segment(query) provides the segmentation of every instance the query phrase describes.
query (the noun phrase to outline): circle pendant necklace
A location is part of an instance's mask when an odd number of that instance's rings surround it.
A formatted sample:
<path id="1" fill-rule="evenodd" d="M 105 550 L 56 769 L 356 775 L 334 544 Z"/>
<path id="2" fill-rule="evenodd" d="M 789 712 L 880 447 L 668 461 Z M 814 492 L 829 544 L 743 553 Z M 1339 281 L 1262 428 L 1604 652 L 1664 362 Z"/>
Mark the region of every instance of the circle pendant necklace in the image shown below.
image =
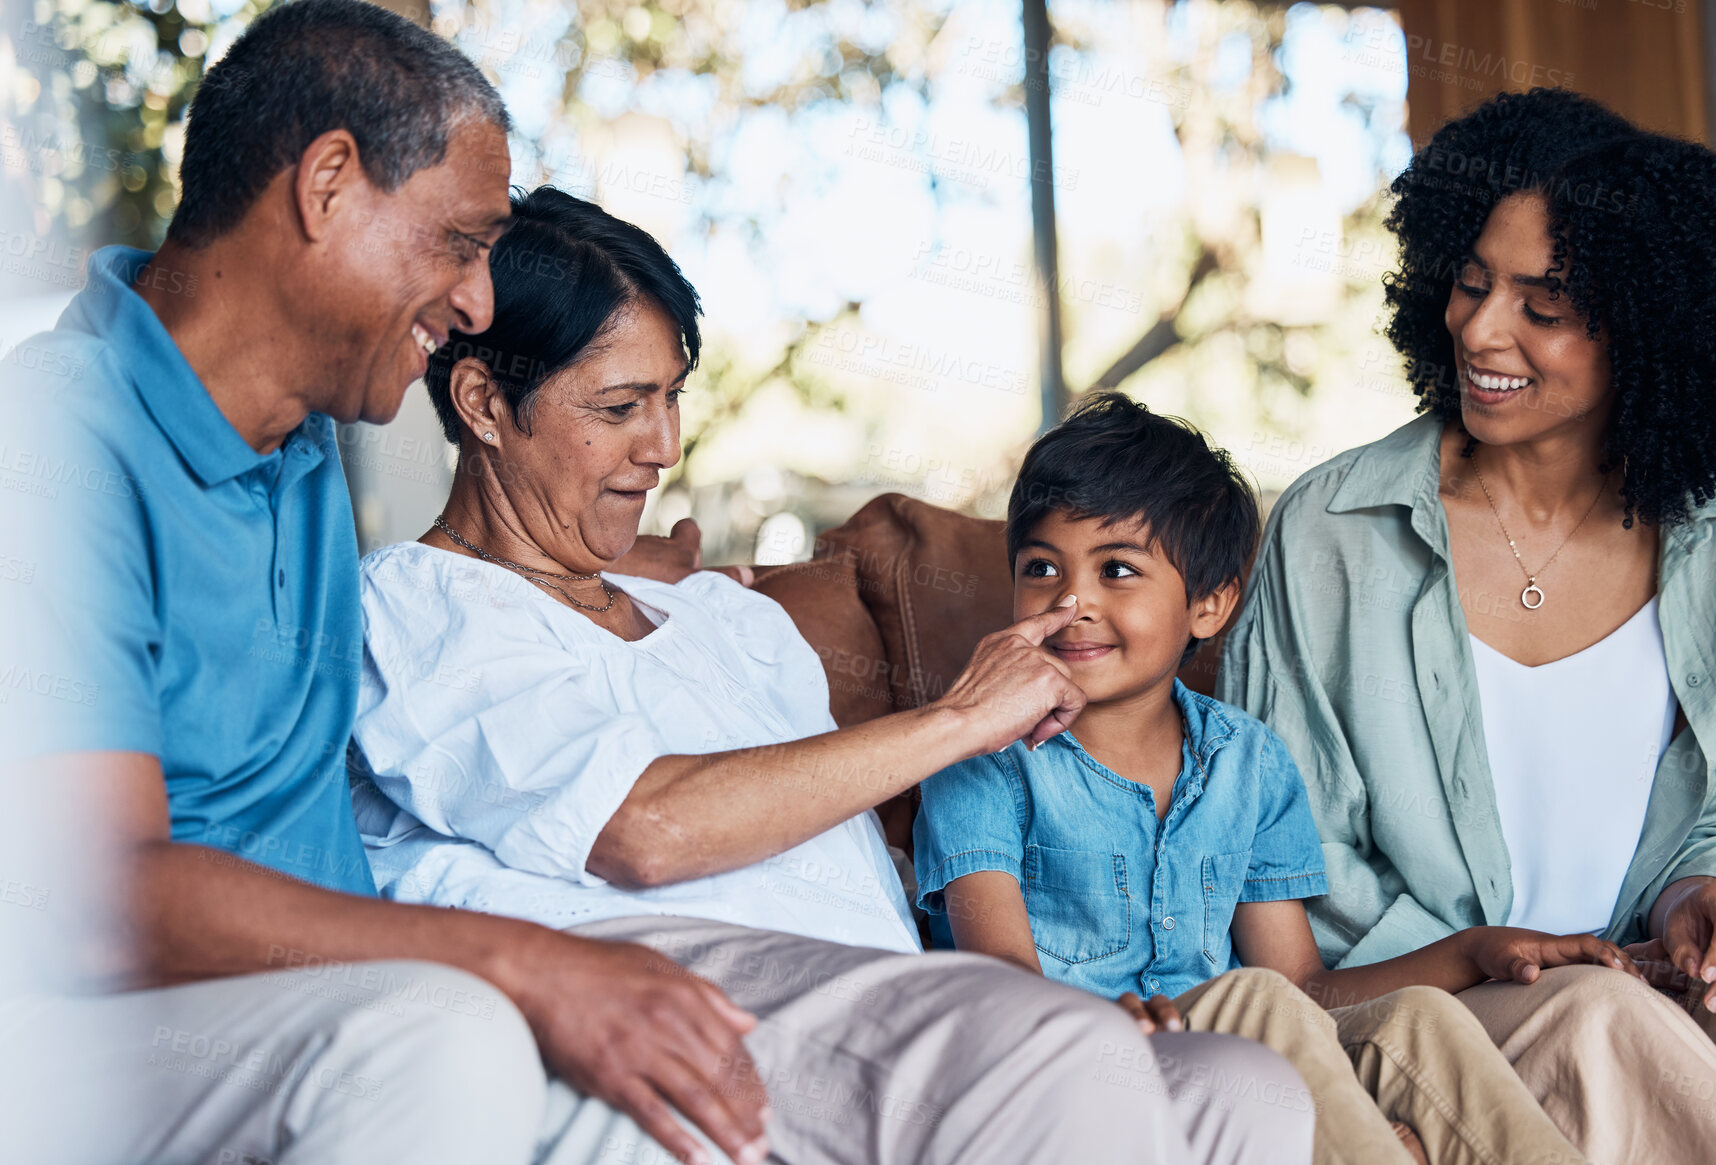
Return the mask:
<path id="1" fill-rule="evenodd" d="M 1527 584 L 1520 594 L 1520 602 L 1527 610 L 1537 610 L 1545 602 L 1546 594 L 1536 580 L 1559 556 L 1561 552 L 1590 516 L 1605 493 L 1608 474 L 1604 475 L 1599 491 L 1584 515 L 1544 564 L 1535 573 L 1525 567 L 1514 540 L 1508 532 L 1476 461 L 1474 456 L 1470 463 L 1500 529 L 1522 571 L 1525 575 Z"/>

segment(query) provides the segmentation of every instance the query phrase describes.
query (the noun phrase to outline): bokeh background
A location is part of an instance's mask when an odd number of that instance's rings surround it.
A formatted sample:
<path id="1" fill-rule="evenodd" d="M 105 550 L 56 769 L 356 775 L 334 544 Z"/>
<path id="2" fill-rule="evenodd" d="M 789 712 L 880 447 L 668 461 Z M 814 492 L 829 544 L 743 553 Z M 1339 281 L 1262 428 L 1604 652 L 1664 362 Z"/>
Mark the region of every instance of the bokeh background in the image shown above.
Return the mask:
<path id="1" fill-rule="evenodd" d="M 711 563 L 807 558 L 815 535 L 887 489 L 984 516 L 999 516 L 1023 448 L 1081 392 L 1110 386 L 1201 426 L 1233 452 L 1267 499 L 1308 467 L 1408 420 L 1414 403 L 1379 327 L 1389 183 L 1438 124 L 1498 90 L 1560 84 L 1592 93 L 1650 127 L 1704 139 L 1711 106 L 1713 0 L 1409 0 L 1396 6 L 1186 0 L 390 0 L 388 5 L 456 42 L 498 85 L 514 118 L 514 183 L 550 183 L 592 199 L 659 236 L 704 296 L 707 354 L 684 399 L 684 458 L 650 499 L 645 533 L 697 517 Z M 175 208 L 184 113 L 203 72 L 265 8 L 268 0 L 7 0 L 0 40 L 0 353 L 53 320 L 82 281 L 88 250 L 110 242 L 155 246 Z M 341 436 L 364 550 L 421 534 L 439 508 L 450 480 L 449 452 L 420 389 L 392 425 L 346 427 Z"/>

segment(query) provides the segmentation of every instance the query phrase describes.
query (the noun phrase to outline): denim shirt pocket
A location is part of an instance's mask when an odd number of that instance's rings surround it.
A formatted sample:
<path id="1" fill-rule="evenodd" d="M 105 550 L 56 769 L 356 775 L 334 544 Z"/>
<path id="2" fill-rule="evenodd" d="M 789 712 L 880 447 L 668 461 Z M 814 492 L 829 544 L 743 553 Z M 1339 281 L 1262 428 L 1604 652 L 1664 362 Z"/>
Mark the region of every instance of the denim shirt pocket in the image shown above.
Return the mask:
<path id="1" fill-rule="evenodd" d="M 1023 867 L 1023 894 L 1037 949 L 1042 953 L 1067 964 L 1086 963 L 1123 952 L 1130 944 L 1131 914 L 1125 855 L 1116 852 L 1073 850 L 1028 844 L 1025 848 Z"/>
<path id="2" fill-rule="evenodd" d="M 1228 961 L 1226 956 L 1218 953 L 1230 949 L 1225 941 L 1230 930 L 1234 911 L 1243 888 L 1251 857 L 1251 850 L 1206 856 L 1202 860 L 1202 885 L 1205 909 L 1203 955 L 1215 973 L 1224 970 Z"/>

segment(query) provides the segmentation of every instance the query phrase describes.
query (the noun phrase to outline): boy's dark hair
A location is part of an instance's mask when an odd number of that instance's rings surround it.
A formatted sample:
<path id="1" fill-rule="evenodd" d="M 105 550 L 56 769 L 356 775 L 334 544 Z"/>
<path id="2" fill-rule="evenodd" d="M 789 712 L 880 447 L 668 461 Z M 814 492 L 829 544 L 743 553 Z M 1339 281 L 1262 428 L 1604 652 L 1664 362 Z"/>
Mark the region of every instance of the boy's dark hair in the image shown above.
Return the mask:
<path id="1" fill-rule="evenodd" d="M 182 195 L 167 236 L 182 245 L 200 248 L 237 226 L 270 180 L 298 160 L 315 137 L 341 127 L 353 134 L 365 174 L 384 190 L 395 190 L 417 171 L 442 162 L 451 132 L 468 117 L 477 116 L 505 130 L 511 126 L 501 98 L 472 61 L 450 43 L 394 13 L 360 0 L 293 0 L 264 13 L 205 75 L 190 106 L 180 175 Z"/>
<path id="2" fill-rule="evenodd" d="M 1200 431 L 1183 420 L 1158 415 L 1119 392 L 1102 392 L 1080 401 L 1065 420 L 1038 439 L 1027 453 L 1009 499 L 1006 532 L 1009 567 L 1014 566 L 1022 543 L 1047 514 L 1057 511 L 1075 519 L 1100 518 L 1105 524 L 1136 519 L 1148 524 L 1150 545 L 1182 574 L 1189 604 L 1240 578 L 1259 538 L 1260 520 L 1255 495 L 1226 452 L 1210 445 Z M 1187 646 L 1181 664 L 1193 657 L 1201 641 L 1194 638 Z"/>
<path id="3" fill-rule="evenodd" d="M 659 306 L 677 325 L 689 372 L 696 367 L 700 352 L 699 299 L 696 291 L 658 242 L 643 229 L 614 217 L 596 205 L 546 185 L 527 194 L 516 187 L 511 197 L 512 219 L 489 257 L 495 305 L 490 328 L 477 335 L 454 330 L 429 360 L 424 380 L 448 441 L 459 445 L 461 422 L 450 399 L 451 368 L 467 356 L 482 361 L 506 396 L 515 426 L 528 434 L 535 393 L 548 378 L 590 353 L 622 311 L 642 301 Z"/>

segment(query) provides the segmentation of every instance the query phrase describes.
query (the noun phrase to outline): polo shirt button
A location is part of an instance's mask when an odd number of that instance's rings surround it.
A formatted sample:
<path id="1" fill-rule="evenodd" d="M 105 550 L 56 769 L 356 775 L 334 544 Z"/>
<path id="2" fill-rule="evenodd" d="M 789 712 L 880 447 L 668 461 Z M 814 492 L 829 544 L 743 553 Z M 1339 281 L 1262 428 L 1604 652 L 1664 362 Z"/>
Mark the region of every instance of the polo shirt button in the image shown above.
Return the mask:
<path id="1" fill-rule="evenodd" d="M 1700 686 L 1703 681 L 1703 676 L 1699 673 L 1692 673 L 1687 676 L 1687 685 L 1695 687 Z"/>
<path id="2" fill-rule="evenodd" d="M 1160 980 L 1151 977 L 1148 982 L 1150 990 L 1154 992 L 1159 992 L 1161 988 Z"/>
<path id="3" fill-rule="evenodd" d="M 1171 916 L 1166 916 L 1162 921 L 1161 926 L 1166 930 L 1173 930 L 1176 924 L 1175 919 Z"/>

